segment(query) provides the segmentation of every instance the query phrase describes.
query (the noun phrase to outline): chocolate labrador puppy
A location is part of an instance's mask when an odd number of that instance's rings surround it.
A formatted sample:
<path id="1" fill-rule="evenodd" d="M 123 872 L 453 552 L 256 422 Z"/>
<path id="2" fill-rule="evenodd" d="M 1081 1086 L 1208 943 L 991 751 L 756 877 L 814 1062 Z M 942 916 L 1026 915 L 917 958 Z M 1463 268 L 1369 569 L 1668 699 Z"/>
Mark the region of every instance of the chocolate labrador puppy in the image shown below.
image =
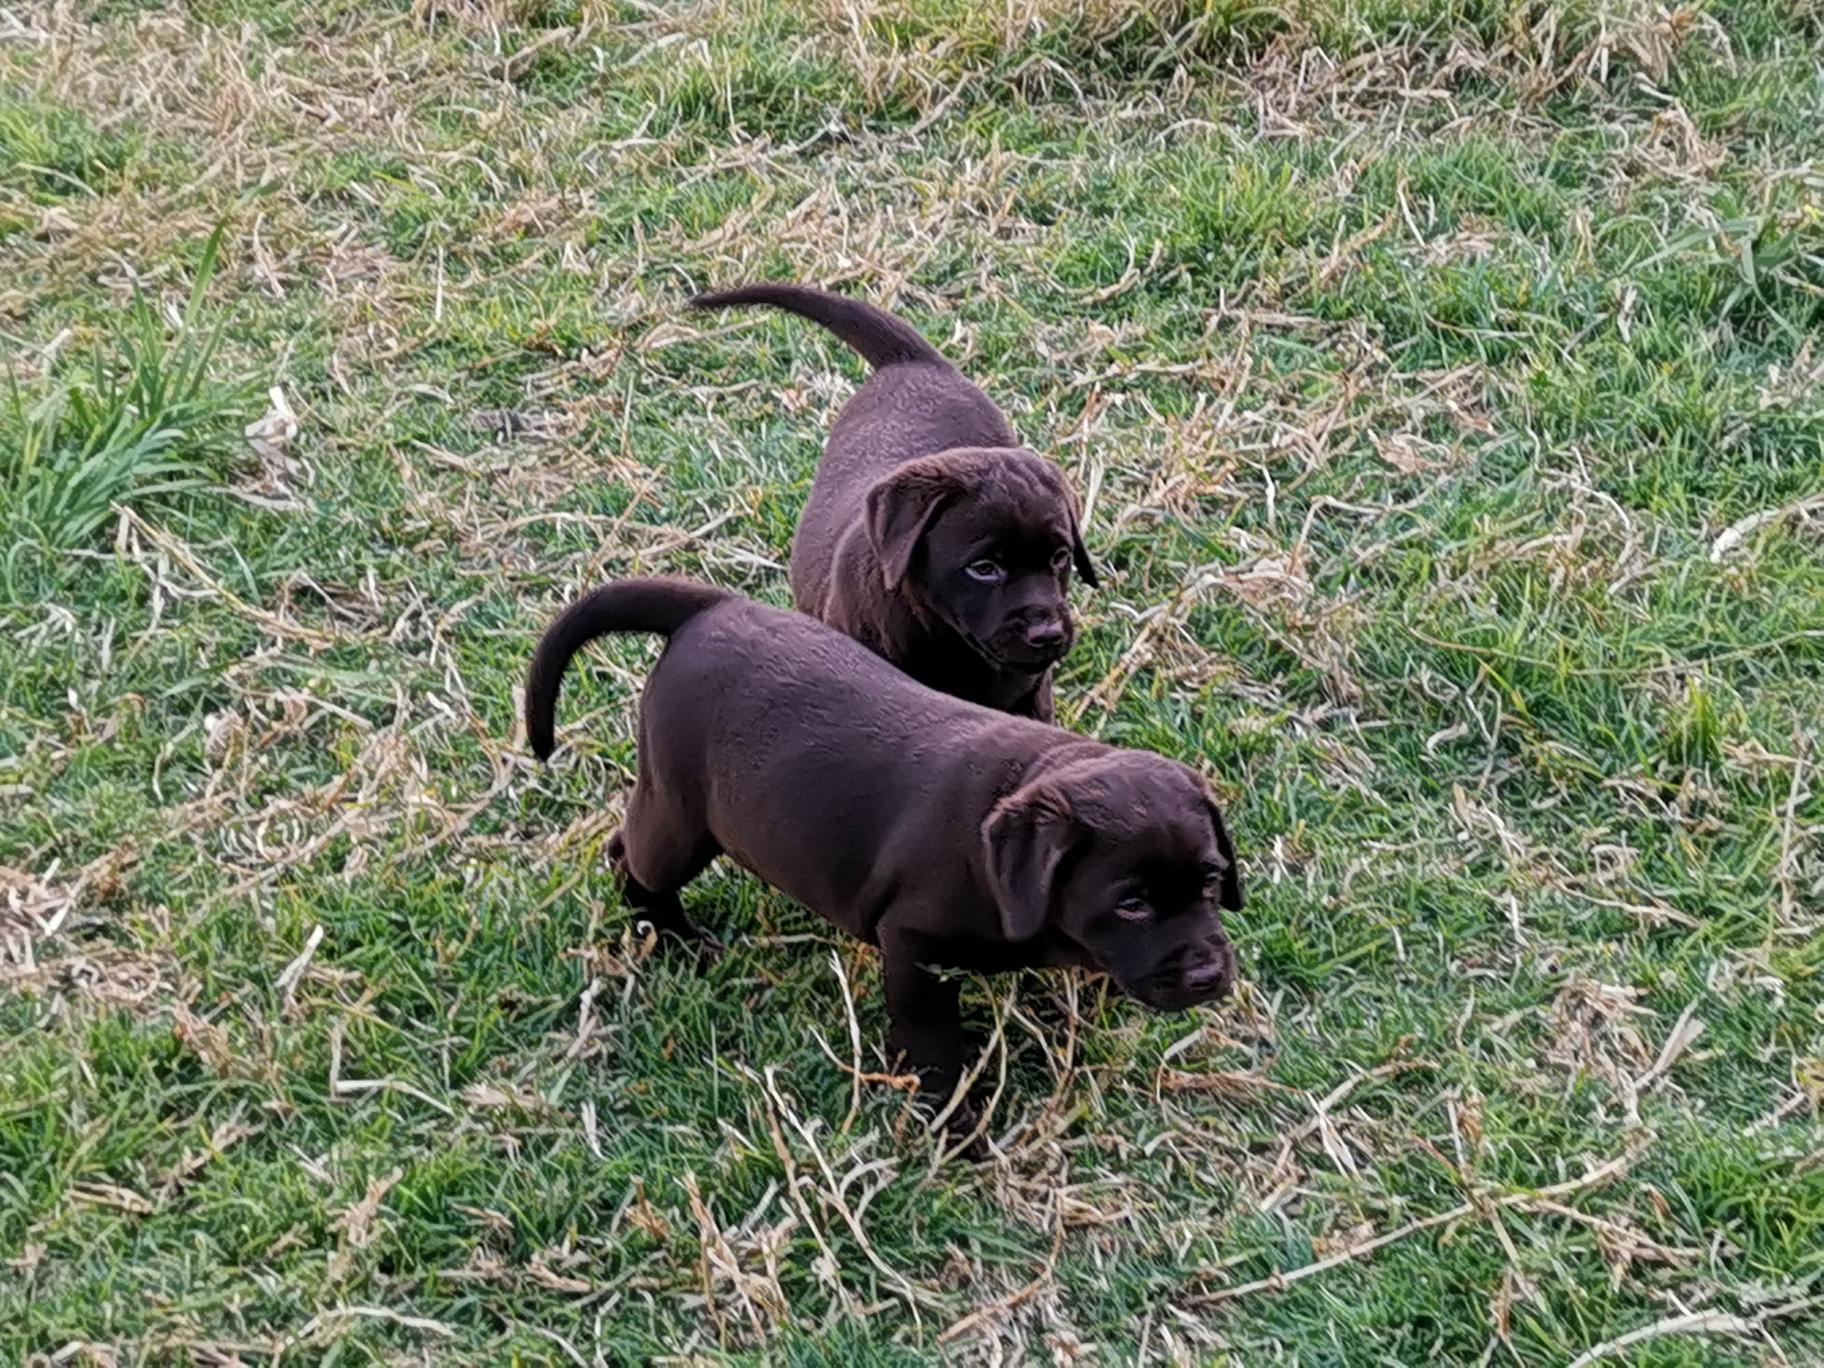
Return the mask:
<path id="1" fill-rule="evenodd" d="M 932 688 L 1014 714 L 1052 720 L 1051 667 L 1068 649 L 1074 636 L 1066 594 L 1072 565 L 1092 588 L 1098 580 L 1082 542 L 1075 500 L 1057 466 L 1022 447 L 999 409 L 905 321 L 863 302 L 801 286 L 766 283 L 695 297 L 689 304 L 698 309 L 767 304 L 818 323 L 859 353 L 875 371 L 838 414 L 793 542 L 789 573 L 797 607 L 854 637 Z"/>
<path id="2" fill-rule="evenodd" d="M 634 579 L 609 584 L 571 605 L 545 632 L 530 667 L 524 709 L 531 747 L 542 760 L 554 750 L 554 710 L 565 666 L 586 641 L 608 632 L 649 632 L 670 638 L 641 699 L 636 782 L 609 852 L 630 904 L 657 928 L 697 942 L 705 937 L 684 915 L 678 892 L 721 853 L 880 952 L 892 1042 L 931 1093 L 948 1098 L 966 1061 L 956 981 L 932 975 L 932 967 L 988 972 L 1054 964 L 1095 967 L 1143 1004 L 1168 1012 L 1220 997 L 1231 989 L 1237 962 L 1221 914 L 1242 907 L 1239 871 L 1216 801 L 1195 770 L 1150 752 L 1117 748 L 1037 722 L 1012 717 L 923 687 L 854 641 L 811 619 L 688 580 Z"/>

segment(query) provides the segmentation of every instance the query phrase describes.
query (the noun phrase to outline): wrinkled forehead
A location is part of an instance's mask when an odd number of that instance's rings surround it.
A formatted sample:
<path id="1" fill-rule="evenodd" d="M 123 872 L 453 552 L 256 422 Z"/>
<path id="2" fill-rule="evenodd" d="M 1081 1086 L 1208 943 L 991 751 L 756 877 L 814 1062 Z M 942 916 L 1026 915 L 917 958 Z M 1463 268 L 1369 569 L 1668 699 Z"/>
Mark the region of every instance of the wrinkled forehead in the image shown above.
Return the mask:
<path id="1" fill-rule="evenodd" d="M 1073 787 L 1070 799 L 1079 819 L 1107 844 L 1125 852 L 1125 858 L 1152 863 L 1201 862 L 1215 847 L 1213 828 L 1208 815 L 1204 789 L 1191 770 L 1161 757 L 1131 752 L 1096 768 Z"/>
<path id="2" fill-rule="evenodd" d="M 967 492 L 965 502 L 1029 523 L 1039 519 L 1067 516 L 1067 497 L 1061 473 L 1054 464 L 1032 453 L 1016 450 L 960 452 L 947 465 Z"/>
<path id="3" fill-rule="evenodd" d="M 931 530 L 951 542 L 977 544 L 991 542 L 1011 548 L 1048 552 L 1070 537 L 1069 511 L 1060 496 L 1028 482 L 991 477 L 976 484 L 970 492 L 952 501 L 940 513 Z"/>
<path id="4" fill-rule="evenodd" d="M 979 502 L 960 502 L 941 513 L 929 534 L 941 545 L 973 549 L 993 548 L 1006 555 L 1046 559 L 1061 545 L 1069 544 L 1069 524 L 1060 510 L 1035 510 L 992 496 Z"/>
<path id="5" fill-rule="evenodd" d="M 1200 812 L 1185 811 L 1123 832 L 1099 831 L 1096 843 L 1109 864 L 1156 878 L 1187 877 L 1194 882 L 1201 879 L 1204 866 L 1218 854 L 1208 819 Z"/>

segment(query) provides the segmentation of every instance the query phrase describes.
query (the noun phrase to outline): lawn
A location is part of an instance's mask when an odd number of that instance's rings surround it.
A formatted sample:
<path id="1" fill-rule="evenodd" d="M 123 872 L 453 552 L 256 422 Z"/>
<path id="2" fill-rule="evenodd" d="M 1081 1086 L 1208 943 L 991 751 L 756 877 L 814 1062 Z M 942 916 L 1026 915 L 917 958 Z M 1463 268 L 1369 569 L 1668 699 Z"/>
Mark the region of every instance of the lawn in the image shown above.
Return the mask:
<path id="1" fill-rule="evenodd" d="M 978 1362 L 1802 1364 L 1824 1352 L 1824 21 L 1816 5 L 1720 0 L 1670 10 L 1643 0 L 841 0 L 91 3 L 0 6 L 0 1363 Z M 655 643 L 604 643 L 570 685 L 558 764 L 530 760 L 515 701 L 536 633 L 579 590 L 621 573 L 685 572 L 785 603 L 784 556 L 830 420 L 861 372 L 839 344 L 793 319 L 683 312 L 694 289 L 789 276 L 889 303 L 940 344 L 1082 490 L 1102 589 L 1076 592 L 1083 632 L 1058 681 L 1063 722 L 1197 764 L 1219 789 L 1246 871 L 1240 993 L 1217 1008 L 1154 1016 L 1086 975 L 1035 975 L 968 986 L 997 1157 L 946 1164 L 903 1093 L 879 1081 L 884 1020 L 873 953 L 720 864 L 689 903 L 732 949 L 709 973 L 635 936 L 601 859 L 633 764 L 632 709 Z"/>

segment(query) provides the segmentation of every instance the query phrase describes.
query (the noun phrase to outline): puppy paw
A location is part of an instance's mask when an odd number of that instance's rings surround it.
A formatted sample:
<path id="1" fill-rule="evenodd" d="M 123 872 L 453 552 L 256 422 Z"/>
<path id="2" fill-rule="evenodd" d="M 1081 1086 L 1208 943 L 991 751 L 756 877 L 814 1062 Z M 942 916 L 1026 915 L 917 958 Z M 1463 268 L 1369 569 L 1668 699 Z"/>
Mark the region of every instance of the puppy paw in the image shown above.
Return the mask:
<path id="1" fill-rule="evenodd" d="M 952 1113 L 945 1125 L 945 1146 L 954 1158 L 973 1164 L 985 1163 L 993 1156 L 982 1123 L 982 1114 L 972 1105 L 965 1102 Z"/>
<path id="2" fill-rule="evenodd" d="M 699 972 L 705 972 L 721 961 L 726 951 L 725 943 L 700 928 L 679 912 L 655 912 L 643 910 L 636 920 L 636 926 L 642 929 L 649 928 L 667 942 L 677 941 L 692 957 L 695 966 Z"/>
<path id="3" fill-rule="evenodd" d="M 705 932 L 699 932 L 689 943 L 693 952 L 697 971 L 701 973 L 707 973 L 722 961 L 727 952 L 727 946 L 721 940 Z"/>

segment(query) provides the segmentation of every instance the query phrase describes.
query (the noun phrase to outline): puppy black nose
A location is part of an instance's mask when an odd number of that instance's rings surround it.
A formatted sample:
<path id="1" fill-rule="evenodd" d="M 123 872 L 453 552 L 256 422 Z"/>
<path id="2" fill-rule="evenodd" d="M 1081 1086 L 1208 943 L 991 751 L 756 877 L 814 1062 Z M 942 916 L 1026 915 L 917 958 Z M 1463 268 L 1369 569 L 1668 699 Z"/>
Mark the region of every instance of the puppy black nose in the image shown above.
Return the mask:
<path id="1" fill-rule="evenodd" d="M 1028 627 L 1025 634 L 1026 644 L 1035 650 L 1044 651 L 1055 650 L 1062 646 L 1066 635 L 1065 629 L 1061 622 L 1053 620 L 1045 620 Z"/>
<path id="2" fill-rule="evenodd" d="M 1232 985 L 1232 956 L 1225 955 L 1202 963 L 1188 971 L 1185 978 L 1186 988 L 1192 993 L 1201 996 L 1220 996 L 1226 994 Z"/>

